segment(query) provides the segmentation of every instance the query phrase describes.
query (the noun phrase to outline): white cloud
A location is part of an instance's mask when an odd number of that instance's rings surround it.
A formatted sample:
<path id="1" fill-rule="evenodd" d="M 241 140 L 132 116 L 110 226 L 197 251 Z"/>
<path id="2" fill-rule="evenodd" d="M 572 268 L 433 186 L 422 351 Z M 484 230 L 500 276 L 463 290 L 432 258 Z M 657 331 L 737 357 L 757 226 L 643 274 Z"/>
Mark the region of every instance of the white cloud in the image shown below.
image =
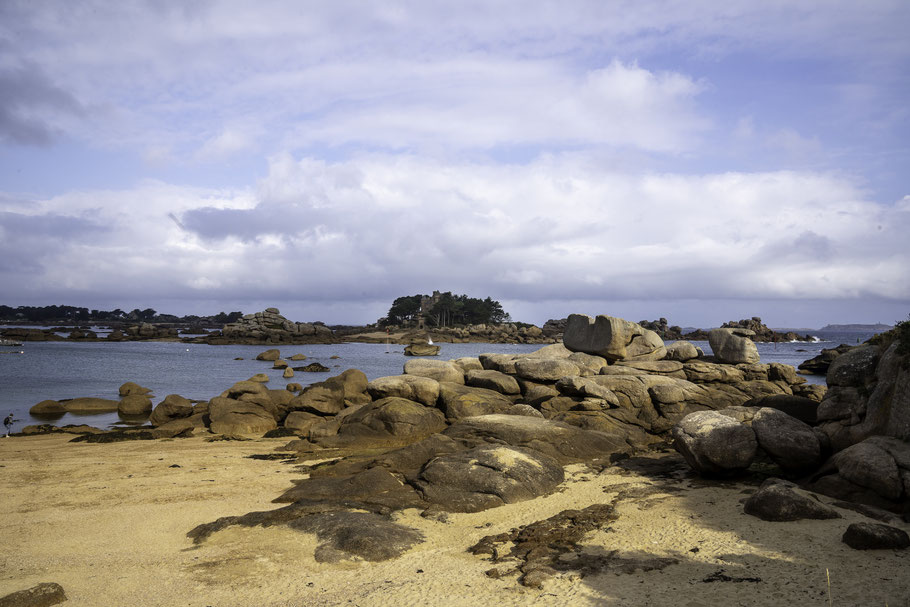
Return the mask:
<path id="1" fill-rule="evenodd" d="M 378 300 L 437 287 L 507 299 L 550 300 L 719 297 L 790 298 L 867 296 L 910 300 L 910 252 L 902 245 L 910 220 L 904 204 L 890 207 L 869 202 L 854 185 L 833 175 L 787 172 L 690 176 L 674 174 L 627 175 L 592 169 L 573 155 L 522 165 L 441 164 L 427 160 L 379 155 L 336 164 L 278 156 L 254 196 L 249 192 L 211 192 L 150 183 L 135 191 L 69 194 L 36 204 L 32 218 L 65 217 L 106 227 L 85 239 L 59 240 L 55 247 L 36 247 L 47 235 L 13 234 L 5 247 L 28 247 L 40 269 L 23 274 L 8 267 L 3 278 L 12 290 L 58 288 L 114 294 L 126 290 L 141 298 L 165 293 L 232 301 L 245 297 L 341 301 Z"/>

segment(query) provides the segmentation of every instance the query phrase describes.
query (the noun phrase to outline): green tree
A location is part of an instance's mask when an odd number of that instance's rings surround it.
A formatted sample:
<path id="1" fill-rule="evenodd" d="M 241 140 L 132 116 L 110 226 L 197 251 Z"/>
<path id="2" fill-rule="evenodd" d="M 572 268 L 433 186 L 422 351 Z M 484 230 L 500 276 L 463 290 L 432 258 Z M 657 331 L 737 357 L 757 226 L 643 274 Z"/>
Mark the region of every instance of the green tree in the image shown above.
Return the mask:
<path id="1" fill-rule="evenodd" d="M 399 297 L 395 299 L 390 309 L 386 318 L 387 324 L 398 325 L 402 325 L 417 321 L 420 311 L 421 299 L 426 296 L 417 293 L 416 295 Z"/>

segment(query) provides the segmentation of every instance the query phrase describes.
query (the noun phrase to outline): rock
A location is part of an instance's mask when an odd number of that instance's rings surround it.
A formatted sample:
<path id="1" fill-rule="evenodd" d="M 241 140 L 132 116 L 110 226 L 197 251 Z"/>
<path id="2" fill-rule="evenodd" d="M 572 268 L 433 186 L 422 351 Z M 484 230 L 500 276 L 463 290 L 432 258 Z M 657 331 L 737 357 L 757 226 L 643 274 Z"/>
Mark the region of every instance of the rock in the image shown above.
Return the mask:
<path id="1" fill-rule="evenodd" d="M 580 374 L 584 376 L 595 375 L 600 374 L 609 364 L 607 360 L 602 357 L 581 352 L 573 352 L 566 359 L 578 365 Z M 562 344 L 553 344 L 557 346 Z"/>
<path id="2" fill-rule="evenodd" d="M 842 344 L 835 348 L 829 349 L 823 349 L 819 355 L 798 365 L 798 369 L 800 373 L 813 375 L 826 375 L 831 363 L 839 356 L 851 350 L 854 346 Z"/>
<path id="3" fill-rule="evenodd" d="M 133 382 L 126 382 L 120 386 L 119 391 L 120 397 L 132 395 L 145 395 L 151 392 L 151 390 L 143 387 Z"/>
<path id="4" fill-rule="evenodd" d="M 451 421 L 473 416 L 507 412 L 513 404 L 513 400 L 498 392 L 484 388 L 464 386 L 460 384 L 449 382 L 439 382 L 439 406 L 445 414 L 446 419 Z"/>
<path id="5" fill-rule="evenodd" d="M 59 401 L 65 408 L 67 412 L 74 413 L 104 413 L 117 411 L 119 406 L 119 401 L 106 399 L 87 397 L 82 397 L 69 400 Z"/>
<path id="6" fill-rule="evenodd" d="M 796 472 L 807 472 L 816 468 L 821 462 L 822 452 L 821 445 L 812 428 L 805 423 L 779 410 L 765 407 L 758 410 L 753 418 L 751 426 L 760 447 L 783 469 Z"/>
<path id="7" fill-rule="evenodd" d="M 827 392 L 827 386 L 815 384 L 807 384 L 791 386 L 794 395 L 810 399 L 816 403 L 816 404 L 821 402 Z"/>
<path id="8" fill-rule="evenodd" d="M 435 356 L 439 354 L 440 346 L 426 343 L 413 343 L 406 346 L 403 353 L 408 356 Z"/>
<path id="9" fill-rule="evenodd" d="M 635 369 L 641 371 L 648 375 L 659 375 L 669 377 L 674 377 L 680 379 L 686 379 L 683 365 L 680 361 L 661 360 L 659 361 L 619 361 L 615 364 L 620 367 L 626 367 Z"/>
<path id="10" fill-rule="evenodd" d="M 742 371 L 729 365 L 710 363 L 699 361 L 689 361 L 683 364 L 683 370 L 688 380 L 692 382 L 705 383 L 718 383 L 737 384 L 746 380 Z"/>
<path id="11" fill-rule="evenodd" d="M 270 379 L 268 375 L 264 373 L 259 373 L 250 377 L 248 381 L 253 382 L 263 383 L 267 383 Z"/>
<path id="12" fill-rule="evenodd" d="M 280 349 L 269 349 L 265 351 L 260 353 L 256 356 L 256 360 L 265 361 L 277 361 L 280 357 Z"/>
<path id="13" fill-rule="evenodd" d="M 274 415 L 260 405 L 224 397 L 215 397 L 210 401 L 209 414 L 211 421 L 210 428 L 213 433 L 231 435 L 255 435 L 260 436 L 266 432 L 278 428 Z"/>
<path id="14" fill-rule="evenodd" d="M 307 356 L 297 353 L 299 354 L 295 354 L 289 358 L 289 360 L 294 361 L 302 361 L 307 359 Z"/>
<path id="15" fill-rule="evenodd" d="M 461 384 L 465 384 L 464 374 L 458 366 L 450 361 L 446 361 L 426 359 L 414 359 L 406 362 L 403 369 L 404 374 L 428 377 L 439 382 L 451 382 Z"/>
<path id="16" fill-rule="evenodd" d="M 118 407 L 118 414 L 126 416 L 136 416 L 147 415 L 151 412 L 153 407 L 151 399 L 148 396 L 135 394 L 123 397 L 119 402 Z"/>
<path id="17" fill-rule="evenodd" d="M 367 512 L 348 512 L 342 511 L 316 514 L 299 518 L 289 523 L 290 527 L 299 531 L 316 534 L 319 542 L 314 554 L 315 561 L 325 563 L 333 563 L 354 557 L 372 562 L 384 561 L 400 556 L 409 549 L 423 540 L 423 535 L 417 530 L 392 522 L 389 517 Z"/>
<path id="18" fill-rule="evenodd" d="M 590 461 L 597 458 L 604 458 L 616 453 L 628 453 L 632 449 L 624 439 L 598 432 L 584 430 L 564 423 L 534 417 L 498 414 L 492 414 L 466 418 L 459 420 L 444 431 L 444 435 L 472 448 L 486 444 L 496 444 L 530 448 L 555 458 L 562 464 Z"/>
<path id="19" fill-rule="evenodd" d="M 338 432 L 340 438 L 375 439 L 394 443 L 407 444 L 415 442 L 425 437 L 443 430 L 446 424 L 442 412 L 434 408 L 430 408 L 415 402 L 395 397 L 390 397 L 363 406 L 344 418 Z"/>
<path id="20" fill-rule="evenodd" d="M 902 549 L 910 547 L 910 536 L 904 531 L 898 528 L 887 525 L 875 523 L 862 522 L 849 525 L 841 540 L 852 548 L 860 550 L 877 549 Z"/>
<path id="21" fill-rule="evenodd" d="M 450 360 L 459 367 L 465 374 L 469 371 L 474 370 L 483 370 L 484 368 L 479 359 L 475 357 L 464 357 Z"/>
<path id="22" fill-rule="evenodd" d="M 154 426 L 159 426 L 173 420 L 189 417 L 194 413 L 193 405 L 189 400 L 176 394 L 172 394 L 165 397 L 165 399 L 155 407 L 148 421 Z"/>
<path id="23" fill-rule="evenodd" d="M 813 496 L 799 489 L 795 484 L 776 478 L 769 478 L 761 486 L 758 491 L 748 498 L 744 505 L 744 512 L 767 521 L 773 521 L 777 522 L 807 519 L 827 519 L 840 518 L 839 512 L 821 503 Z"/>
<path id="24" fill-rule="evenodd" d="M 29 411 L 30 415 L 41 417 L 45 415 L 54 416 L 68 412 L 67 411 L 66 407 L 58 401 L 50 400 L 44 400 L 31 407 Z"/>
<path id="25" fill-rule="evenodd" d="M 731 364 L 744 363 L 758 363 L 760 359 L 755 343 L 749 337 L 755 333 L 746 329 L 738 329 L 720 328 L 711 330 L 708 335 L 709 342 L 715 357 L 718 361 Z"/>
<path id="26" fill-rule="evenodd" d="M 153 437 L 159 439 L 163 438 L 186 437 L 192 436 L 193 432 L 197 426 L 194 421 L 188 418 L 182 418 L 169 421 L 159 426 L 152 431 Z"/>
<path id="27" fill-rule="evenodd" d="M 837 451 L 873 436 L 891 436 L 910 442 L 910 367 L 900 353 L 901 342 L 895 341 L 882 352 L 875 346 L 858 347 L 839 357 L 831 366 L 828 372 L 828 390 L 818 408 L 818 420 L 823 431 L 831 438 L 832 448 Z"/>
<path id="28" fill-rule="evenodd" d="M 468 371 L 465 375 L 465 382 L 467 386 L 484 388 L 508 395 L 520 394 L 520 388 L 518 383 L 514 377 L 505 374 L 498 371 L 481 369 Z"/>
<path id="29" fill-rule="evenodd" d="M 873 380 L 880 354 L 878 346 L 859 346 L 838 357 L 830 366 L 826 375 L 826 381 L 829 387 L 834 386 L 865 386 Z"/>
<path id="30" fill-rule="evenodd" d="M 288 383 L 285 389 L 290 392 L 295 393 L 299 392 L 303 390 L 303 388 L 302 384 L 298 383 Z"/>
<path id="31" fill-rule="evenodd" d="M 284 421 L 284 427 L 293 431 L 302 436 L 308 435 L 309 430 L 325 420 L 323 416 L 304 411 L 291 411 Z"/>
<path id="32" fill-rule="evenodd" d="M 301 393 L 292 399 L 289 408 L 294 411 L 303 411 L 323 416 L 334 416 L 345 408 L 343 384 L 325 381 L 316 383 L 306 387 Z"/>
<path id="33" fill-rule="evenodd" d="M 837 470 L 840 476 L 857 485 L 870 489 L 884 498 L 895 501 L 901 498 L 904 491 L 901 472 L 896 460 L 888 448 L 888 442 L 894 451 L 902 455 L 905 460 L 905 467 L 910 468 L 910 445 L 894 439 L 890 441 L 881 437 L 874 437 L 849 447 L 831 457 L 831 463 Z"/>
<path id="34" fill-rule="evenodd" d="M 776 409 L 807 424 L 815 424 L 818 406 L 817 402 L 807 398 L 798 396 L 781 394 L 782 395 L 770 395 L 751 399 L 743 404 L 744 406 L 761 408 L 763 407 Z"/>
<path id="35" fill-rule="evenodd" d="M 274 361 L 272 369 L 286 369 L 289 367 L 289 363 L 285 360 L 281 359 L 278 359 Z"/>
<path id="36" fill-rule="evenodd" d="M 688 415 L 673 427 L 674 448 L 682 454 L 691 467 L 701 474 L 711 476 L 744 470 L 750 466 L 756 455 L 758 444 L 753 430 L 716 411 L 699 411 Z"/>
<path id="37" fill-rule="evenodd" d="M 525 404 L 514 404 L 510 408 L 504 412 L 509 415 L 520 415 L 541 418 L 545 417 L 540 411 L 529 405 Z"/>
<path id="38" fill-rule="evenodd" d="M 41 583 L 28 589 L 19 591 L 0 597 L 0 607 L 49 607 L 64 602 L 68 600 L 62 587 L 56 583 L 51 582 L 49 583 Z"/>
<path id="39" fill-rule="evenodd" d="M 480 354 L 478 358 L 483 368 L 493 370 L 499 371 L 506 374 L 513 375 L 516 373 L 516 362 L 519 357 L 511 354 L 504 354 L 487 353 Z"/>
<path id="40" fill-rule="evenodd" d="M 794 367 L 782 363 L 772 362 L 769 366 L 768 380 L 773 381 L 782 381 L 790 385 L 796 385 L 806 383 L 805 378 L 799 377 Z"/>
<path id="41" fill-rule="evenodd" d="M 699 357 L 699 351 L 694 345 L 687 341 L 676 341 L 666 346 L 667 351 L 666 358 L 668 360 L 685 362 Z"/>
<path id="42" fill-rule="evenodd" d="M 578 376 L 580 372 L 579 366 L 575 363 L 567 359 L 520 359 L 515 362 L 516 373 L 520 378 L 538 382 L 552 382 L 567 376 Z"/>
<path id="43" fill-rule="evenodd" d="M 318 362 L 314 362 L 308 365 L 300 367 L 293 367 L 293 370 L 297 371 L 308 372 L 329 372 L 330 369 Z"/>
<path id="44" fill-rule="evenodd" d="M 435 406 L 439 396 L 439 382 L 432 378 L 405 374 L 405 375 L 381 377 L 369 382 L 367 390 L 371 397 L 375 400 L 394 396 L 418 402 L 428 406 Z"/>
<path id="45" fill-rule="evenodd" d="M 580 377 L 565 377 L 556 382 L 556 388 L 560 394 L 568 396 L 575 396 L 583 398 L 594 398 L 603 400 L 609 405 L 615 407 L 619 407 L 619 400 L 616 394 L 593 379 Z"/>
<path id="46" fill-rule="evenodd" d="M 285 379 L 289 379 L 294 377 L 295 373 L 290 367 L 284 369 L 282 376 Z"/>
<path id="47" fill-rule="evenodd" d="M 601 356 L 611 362 L 619 360 L 661 360 L 666 354 L 666 349 L 661 339 L 655 332 L 643 328 L 639 325 L 625 320 L 604 315 L 599 315 L 595 318 L 578 314 L 571 314 L 568 319 L 563 338 L 564 345 L 570 350 Z"/>
<path id="48" fill-rule="evenodd" d="M 563 469 L 557 460 L 530 449 L 501 446 L 482 446 L 468 451 L 440 456 L 430 461 L 424 468 L 416 484 L 420 492 L 427 501 L 449 512 L 477 512 L 502 505 L 523 501 L 551 493 L 564 479 Z"/>

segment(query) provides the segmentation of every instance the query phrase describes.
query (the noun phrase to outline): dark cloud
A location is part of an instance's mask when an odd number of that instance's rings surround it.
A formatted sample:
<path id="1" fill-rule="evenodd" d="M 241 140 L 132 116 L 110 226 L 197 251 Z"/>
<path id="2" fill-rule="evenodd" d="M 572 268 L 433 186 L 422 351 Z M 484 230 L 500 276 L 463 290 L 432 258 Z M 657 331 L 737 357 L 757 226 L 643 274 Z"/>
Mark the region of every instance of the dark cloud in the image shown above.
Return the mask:
<path id="1" fill-rule="evenodd" d="M 62 130 L 56 125 L 56 118 L 60 115 L 81 117 L 85 114 L 85 109 L 74 96 L 52 82 L 41 69 L 34 65 L 23 65 L 11 68 L 0 68 L 0 139 L 22 145 L 46 146 L 50 144 L 62 134 Z"/>

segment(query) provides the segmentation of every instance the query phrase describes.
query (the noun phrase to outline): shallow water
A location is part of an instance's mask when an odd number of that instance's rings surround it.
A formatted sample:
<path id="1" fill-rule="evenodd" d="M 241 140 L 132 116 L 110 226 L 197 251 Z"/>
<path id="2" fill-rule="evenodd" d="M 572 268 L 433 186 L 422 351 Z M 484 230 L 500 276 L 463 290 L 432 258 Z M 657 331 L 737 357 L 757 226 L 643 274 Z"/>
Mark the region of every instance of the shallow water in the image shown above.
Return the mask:
<path id="1" fill-rule="evenodd" d="M 20 348 L 0 347 L 0 414 L 12 412 L 17 421 L 14 432 L 29 424 L 49 421 L 32 417 L 27 411 L 35 404 L 46 399 L 59 400 L 80 397 L 118 398 L 119 385 L 130 380 L 153 390 L 155 404 L 169 394 L 178 394 L 190 399 L 207 400 L 219 394 L 236 382 L 258 373 L 268 373 L 270 388 L 282 388 L 291 382 L 308 385 L 352 368 L 361 369 L 369 379 L 402 373 L 406 358 L 401 345 L 367 344 L 305 345 L 280 347 L 283 359 L 298 353 L 308 356 L 307 361 L 291 362 L 292 366 L 302 366 L 318 361 L 332 370 L 326 373 L 297 372 L 293 379 L 283 379 L 281 370 L 272 369 L 272 363 L 254 360 L 267 346 L 216 346 L 163 342 L 78 343 L 74 342 L 28 342 Z M 855 344 L 872 336 L 864 333 L 819 333 L 819 342 L 757 343 L 762 362 L 780 362 L 794 366 L 840 343 Z M 478 355 L 486 352 L 523 353 L 536 351 L 541 345 L 511 344 L 454 344 L 442 343 L 439 359 L 448 359 Z M 116 413 L 83 416 L 67 414 L 52 421 L 56 424 L 84 423 L 105 427 L 120 421 Z M 824 383 L 824 377 L 806 376 L 811 383 Z M 708 342 L 693 342 L 710 355 Z"/>

